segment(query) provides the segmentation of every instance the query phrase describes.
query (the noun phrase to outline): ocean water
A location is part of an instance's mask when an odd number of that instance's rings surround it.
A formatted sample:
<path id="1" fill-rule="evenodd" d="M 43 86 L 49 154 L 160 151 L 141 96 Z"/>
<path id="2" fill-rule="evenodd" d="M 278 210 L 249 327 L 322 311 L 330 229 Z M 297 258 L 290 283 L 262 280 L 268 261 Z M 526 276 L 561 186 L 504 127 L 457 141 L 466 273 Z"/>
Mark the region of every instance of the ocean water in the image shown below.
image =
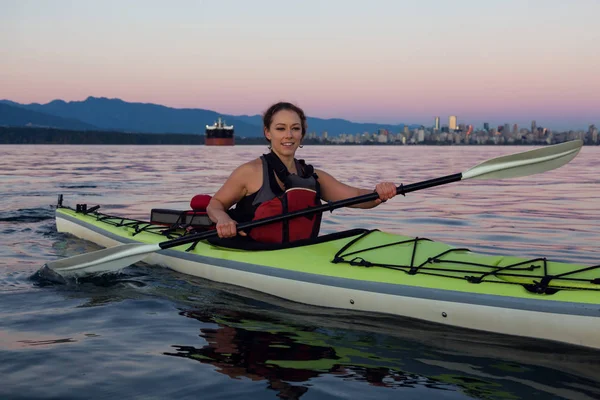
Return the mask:
<path id="1" fill-rule="evenodd" d="M 104 213 L 147 219 L 152 208 L 188 208 L 190 198 L 199 193 L 213 194 L 236 166 L 267 151 L 263 146 L 212 148 L 201 146 L 43 146 L 0 146 L 0 399 L 113 399 L 117 398 L 288 399 L 367 399 L 371 398 L 442 399 L 600 399 L 600 352 L 551 342 L 455 329 L 403 319 L 305 306 L 223 284 L 213 283 L 142 263 L 127 268 L 122 276 L 67 285 L 48 284 L 30 278 L 46 262 L 98 249 L 96 245 L 56 231 L 53 208 L 60 193 L 66 205 L 99 205 Z M 323 233 L 359 227 L 372 228 L 433 239 L 487 254 L 506 254 L 530 257 L 544 256 L 562 261 L 591 265 L 599 265 L 598 242 L 600 235 L 600 148 L 584 147 L 578 157 L 560 169 L 524 178 L 490 181 L 464 181 L 399 196 L 373 210 L 343 209 L 324 215 Z M 297 155 L 351 185 L 370 188 L 383 179 L 406 184 L 463 171 L 489 158 L 529 149 L 525 147 L 492 146 L 434 147 L 306 146 Z"/>

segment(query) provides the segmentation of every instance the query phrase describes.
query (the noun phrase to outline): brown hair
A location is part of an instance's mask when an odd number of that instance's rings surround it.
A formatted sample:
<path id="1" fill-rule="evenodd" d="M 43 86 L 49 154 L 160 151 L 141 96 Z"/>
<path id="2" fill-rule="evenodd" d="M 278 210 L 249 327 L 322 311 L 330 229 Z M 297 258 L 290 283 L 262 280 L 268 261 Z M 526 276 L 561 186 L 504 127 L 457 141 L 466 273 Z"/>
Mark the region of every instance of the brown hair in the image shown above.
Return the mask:
<path id="1" fill-rule="evenodd" d="M 291 103 L 287 102 L 279 102 L 269 107 L 263 116 L 263 129 L 269 129 L 273 119 L 273 116 L 278 112 L 282 110 L 287 110 L 295 112 L 299 117 L 301 121 L 302 129 L 302 138 L 306 133 L 307 125 L 306 118 L 305 114 L 303 110 L 297 106 Z M 266 140 L 269 141 L 269 139 Z"/>

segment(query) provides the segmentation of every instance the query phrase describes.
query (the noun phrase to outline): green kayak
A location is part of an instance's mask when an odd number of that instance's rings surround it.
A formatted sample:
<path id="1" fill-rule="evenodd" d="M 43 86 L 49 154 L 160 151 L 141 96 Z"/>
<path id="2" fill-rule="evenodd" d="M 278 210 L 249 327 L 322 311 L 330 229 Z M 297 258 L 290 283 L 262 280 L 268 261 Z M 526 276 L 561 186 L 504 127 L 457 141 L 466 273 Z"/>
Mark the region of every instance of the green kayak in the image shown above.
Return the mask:
<path id="1" fill-rule="evenodd" d="M 152 252 L 143 261 L 197 277 L 247 288 L 292 301 L 317 306 L 397 315 L 452 326 L 512 335 L 551 340 L 600 349 L 600 266 L 592 267 L 556 262 L 543 258 L 530 259 L 502 255 L 494 256 L 478 254 L 424 238 L 409 237 L 375 230 L 354 229 L 325 235 L 318 238 L 286 245 L 258 244 L 245 240 L 207 238 Z M 107 248 L 122 244 L 150 245 L 190 236 L 180 218 L 174 223 L 143 221 L 100 213 L 98 207 L 71 209 L 60 204 L 56 211 L 57 229 Z"/>

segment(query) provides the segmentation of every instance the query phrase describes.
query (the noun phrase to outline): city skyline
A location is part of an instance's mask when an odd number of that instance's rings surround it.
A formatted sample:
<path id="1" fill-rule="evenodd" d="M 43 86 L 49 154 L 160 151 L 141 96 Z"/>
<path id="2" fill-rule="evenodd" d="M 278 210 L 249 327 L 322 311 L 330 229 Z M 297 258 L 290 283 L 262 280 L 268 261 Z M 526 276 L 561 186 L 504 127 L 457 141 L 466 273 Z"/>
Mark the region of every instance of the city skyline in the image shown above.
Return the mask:
<path id="1" fill-rule="evenodd" d="M 404 123 L 430 126 L 435 115 L 446 121 L 451 114 L 473 126 L 515 124 L 526 127 L 534 120 L 553 130 L 587 129 L 590 124 L 600 125 L 600 53 L 594 50 L 600 41 L 599 2 L 587 0 L 570 3 L 555 1 L 488 1 L 462 0 L 449 3 L 426 0 L 419 2 L 378 1 L 367 4 L 356 1 L 304 2 L 296 5 L 264 0 L 244 5 L 233 1 L 213 2 L 182 1 L 177 3 L 147 1 L 82 3 L 58 0 L 48 3 L 24 0 L 0 0 L 0 53 L 2 57 L 0 97 L 22 103 L 46 103 L 52 100 L 81 101 L 89 96 L 119 98 L 129 102 L 157 103 L 176 108 L 201 108 L 234 115 L 260 115 L 273 101 L 286 100 L 302 106 L 308 115 L 321 118 L 341 118 L 356 122 Z"/>

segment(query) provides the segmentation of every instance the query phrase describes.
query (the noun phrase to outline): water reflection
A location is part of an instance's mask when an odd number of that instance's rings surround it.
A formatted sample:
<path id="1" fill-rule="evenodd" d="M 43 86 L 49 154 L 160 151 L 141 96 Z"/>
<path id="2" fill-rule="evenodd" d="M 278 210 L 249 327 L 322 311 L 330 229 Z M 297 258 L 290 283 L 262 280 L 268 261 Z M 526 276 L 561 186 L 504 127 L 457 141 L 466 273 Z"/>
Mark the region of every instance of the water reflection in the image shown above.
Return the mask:
<path id="1" fill-rule="evenodd" d="M 259 314 L 229 310 L 216 313 L 194 309 L 179 312 L 183 316 L 203 323 L 199 336 L 206 342 L 201 346 L 179 344 L 172 346 L 174 350 L 163 354 L 193 360 L 214 366 L 216 371 L 233 379 L 245 378 L 254 381 L 266 381 L 269 389 L 277 392 L 277 397 L 285 399 L 297 399 L 319 384 L 319 378 L 332 377 L 347 382 L 358 382 L 388 390 L 411 390 L 414 396 L 416 390 L 428 390 L 429 396 L 436 396 L 431 390 L 458 392 L 473 398 L 498 399 L 526 399 L 548 395 L 576 399 L 594 398 L 600 391 L 597 380 L 575 375 L 548 366 L 534 365 L 545 357 L 523 348 L 520 356 L 523 361 L 502 361 L 502 357 L 491 358 L 473 355 L 478 351 L 476 344 L 471 352 L 465 350 L 428 346 L 416 340 L 406 340 L 379 334 L 306 325 L 295 325 Z M 573 366 L 565 356 L 565 368 Z M 527 364 L 528 356 L 533 355 L 530 360 L 533 364 Z"/>
<path id="2" fill-rule="evenodd" d="M 166 352 L 165 355 L 188 358 L 216 367 L 217 371 L 234 379 L 247 378 L 253 381 L 267 380 L 268 388 L 277 392 L 277 396 L 284 399 L 297 399 L 309 390 L 310 385 L 309 381 L 322 375 L 330 375 L 345 380 L 364 382 L 371 386 L 386 387 L 412 387 L 419 385 L 432 389 L 452 389 L 445 383 L 432 379 L 404 372 L 399 369 L 401 362 L 371 353 L 372 340 L 354 342 L 355 347 L 345 347 L 343 342 L 332 345 L 342 337 L 332 337 L 315 327 L 294 329 L 258 315 L 239 314 L 234 312 L 217 316 L 197 310 L 181 311 L 182 316 L 195 319 L 204 323 L 217 324 L 216 328 L 200 328 L 200 337 L 206 340 L 206 345 L 201 347 L 174 345 L 175 352 Z"/>

